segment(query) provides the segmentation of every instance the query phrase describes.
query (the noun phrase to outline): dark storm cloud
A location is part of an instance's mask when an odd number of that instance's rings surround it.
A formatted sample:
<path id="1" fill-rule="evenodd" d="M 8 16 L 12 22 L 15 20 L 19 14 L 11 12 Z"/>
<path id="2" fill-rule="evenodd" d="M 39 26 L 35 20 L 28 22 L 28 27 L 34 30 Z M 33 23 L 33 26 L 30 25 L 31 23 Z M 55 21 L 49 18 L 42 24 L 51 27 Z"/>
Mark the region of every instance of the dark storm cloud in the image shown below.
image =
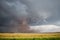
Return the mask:
<path id="1" fill-rule="evenodd" d="M 17 27 L 19 23 L 18 19 L 19 21 L 22 17 L 26 17 L 27 14 L 26 9 L 27 9 L 25 5 L 23 4 L 18 0 L 0 0 L 0 29 L 1 31 L 0 32 L 9 32 L 15 30 L 13 31 L 16 32 L 17 32 L 16 28 L 17 29 L 19 28 Z M 13 27 L 13 30 L 12 29 Z"/>
<path id="2" fill-rule="evenodd" d="M 19 21 L 18 20 L 20 20 L 22 17 L 27 17 L 28 18 L 28 23 L 29 25 L 43 25 L 43 24 L 55 24 L 56 25 L 57 24 L 57 25 L 60 25 L 59 21 L 60 22 L 59 16 L 60 17 L 60 0 L 0 0 L 0 29 L 1 31 L 5 31 L 5 32 L 11 31 L 12 28 L 15 28 L 16 30 L 14 32 L 17 32 L 18 30 L 17 31 L 18 27 L 16 27 L 19 24 Z M 7 31 L 7 30 L 9 30 Z M 17 28 L 17 29 L 16 28 Z"/>
<path id="3" fill-rule="evenodd" d="M 21 0 L 22 3 L 24 3 L 25 5 L 27 5 L 28 8 L 30 8 L 28 9 L 28 12 L 30 16 L 29 17 L 31 18 L 32 21 L 31 22 L 32 22 L 32 24 L 35 24 L 36 25 L 36 24 L 46 24 L 48 20 L 48 24 L 52 23 L 53 22 L 60 20 L 59 18 L 60 10 L 59 9 L 60 7 L 59 7 L 60 6 L 60 0 Z M 36 18 L 34 19 L 34 18 Z M 36 19 L 36 20 L 35 20 Z"/>

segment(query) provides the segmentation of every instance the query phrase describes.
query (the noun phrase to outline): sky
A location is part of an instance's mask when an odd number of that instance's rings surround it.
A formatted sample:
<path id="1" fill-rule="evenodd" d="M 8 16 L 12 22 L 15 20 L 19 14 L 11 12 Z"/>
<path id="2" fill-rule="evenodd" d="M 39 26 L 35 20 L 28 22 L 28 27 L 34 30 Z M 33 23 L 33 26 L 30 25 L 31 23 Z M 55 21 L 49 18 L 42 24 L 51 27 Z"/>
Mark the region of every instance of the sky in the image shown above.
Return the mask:
<path id="1" fill-rule="evenodd" d="M 16 28 L 18 29 L 17 26 L 19 24 L 19 20 L 24 17 L 28 18 L 28 20 L 27 21 L 30 28 L 30 30 L 34 30 L 38 32 L 60 32 L 60 0 L 0 0 L 0 32 L 6 32 L 11 31 L 12 27 L 13 28 L 17 29 Z M 15 27 L 13 27 L 13 26 L 14 26 Z M 15 30 L 15 31 L 16 31 L 17 30 Z"/>

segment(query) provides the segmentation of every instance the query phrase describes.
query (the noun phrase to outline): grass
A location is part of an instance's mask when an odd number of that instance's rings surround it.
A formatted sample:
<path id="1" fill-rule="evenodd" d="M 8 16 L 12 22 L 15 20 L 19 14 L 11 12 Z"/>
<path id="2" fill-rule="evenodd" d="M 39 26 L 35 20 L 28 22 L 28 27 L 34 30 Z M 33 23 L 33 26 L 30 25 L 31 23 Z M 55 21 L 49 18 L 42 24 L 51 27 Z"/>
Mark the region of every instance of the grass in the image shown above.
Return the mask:
<path id="1" fill-rule="evenodd" d="M 60 38 L 0 38 L 0 40 L 60 40 Z"/>
<path id="2" fill-rule="evenodd" d="M 0 33 L 0 40 L 60 40 L 60 33 Z"/>

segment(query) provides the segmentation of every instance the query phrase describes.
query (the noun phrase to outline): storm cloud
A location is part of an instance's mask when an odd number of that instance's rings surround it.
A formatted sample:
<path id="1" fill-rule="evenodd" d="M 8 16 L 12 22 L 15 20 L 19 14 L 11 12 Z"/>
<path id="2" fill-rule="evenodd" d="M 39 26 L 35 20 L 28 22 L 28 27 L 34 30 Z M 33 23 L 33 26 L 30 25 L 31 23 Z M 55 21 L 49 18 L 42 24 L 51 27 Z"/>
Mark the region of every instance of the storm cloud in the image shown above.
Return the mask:
<path id="1" fill-rule="evenodd" d="M 25 17 L 26 19 L 27 17 L 27 22 L 30 28 L 31 26 L 34 27 L 32 26 L 44 25 L 49 25 L 50 28 L 50 25 L 58 25 L 59 29 L 60 28 L 59 24 L 60 26 L 60 17 L 59 19 L 60 15 L 60 0 L 0 0 L 0 32 L 12 32 L 10 31 L 17 32 L 21 32 L 19 31 L 20 29 L 19 28 L 21 20 L 20 22 L 20 20 Z M 54 29 L 53 27 L 54 31 L 56 28 Z M 43 28 L 42 30 L 44 30 Z M 40 29 L 39 31 L 41 31 Z M 42 26 L 40 26 L 40 27 L 41 27 Z M 38 28 L 39 28 L 39 27 L 38 26 Z M 27 27 L 27 29 L 28 29 L 28 28 Z M 18 31 L 18 29 L 19 29 L 19 30 Z M 21 30 L 22 32 L 22 29 Z"/>

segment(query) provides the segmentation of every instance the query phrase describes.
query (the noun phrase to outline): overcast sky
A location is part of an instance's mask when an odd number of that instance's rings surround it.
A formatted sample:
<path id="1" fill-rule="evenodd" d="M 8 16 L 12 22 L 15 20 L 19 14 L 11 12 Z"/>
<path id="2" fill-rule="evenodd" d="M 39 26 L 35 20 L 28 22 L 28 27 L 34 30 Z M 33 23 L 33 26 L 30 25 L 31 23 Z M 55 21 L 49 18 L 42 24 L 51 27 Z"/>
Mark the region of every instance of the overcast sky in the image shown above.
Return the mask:
<path id="1" fill-rule="evenodd" d="M 60 0 L 0 0 L 0 31 L 1 29 L 8 29 L 7 25 L 8 26 L 11 25 L 11 21 L 14 21 L 15 22 L 14 24 L 16 24 L 19 23 L 16 20 L 20 20 L 22 17 L 27 17 L 29 20 L 28 20 L 28 23 L 31 27 L 34 27 L 34 28 L 32 28 L 32 30 L 35 29 L 37 27 L 37 30 L 38 30 L 38 28 L 41 28 L 42 26 L 44 26 L 42 29 L 42 30 L 45 30 L 45 29 L 43 29 L 43 28 L 45 28 L 45 27 L 47 28 L 47 27 L 49 27 L 49 28 L 53 28 L 53 29 L 49 29 L 49 31 L 54 29 L 55 30 L 56 29 L 56 31 L 59 31 L 60 32 L 59 30 L 57 30 L 57 29 L 60 29 Z M 6 26 L 6 27 L 2 27 L 2 26 Z M 46 30 L 46 32 L 49 32 L 47 31 L 48 29 Z M 53 25 L 52 27 L 51 25 Z M 36 26 L 39 26 L 39 27 Z M 58 28 L 55 28 L 58 27 Z M 48 25 L 48 26 L 47 26 Z M 55 27 L 54 27 L 55 26 Z"/>

